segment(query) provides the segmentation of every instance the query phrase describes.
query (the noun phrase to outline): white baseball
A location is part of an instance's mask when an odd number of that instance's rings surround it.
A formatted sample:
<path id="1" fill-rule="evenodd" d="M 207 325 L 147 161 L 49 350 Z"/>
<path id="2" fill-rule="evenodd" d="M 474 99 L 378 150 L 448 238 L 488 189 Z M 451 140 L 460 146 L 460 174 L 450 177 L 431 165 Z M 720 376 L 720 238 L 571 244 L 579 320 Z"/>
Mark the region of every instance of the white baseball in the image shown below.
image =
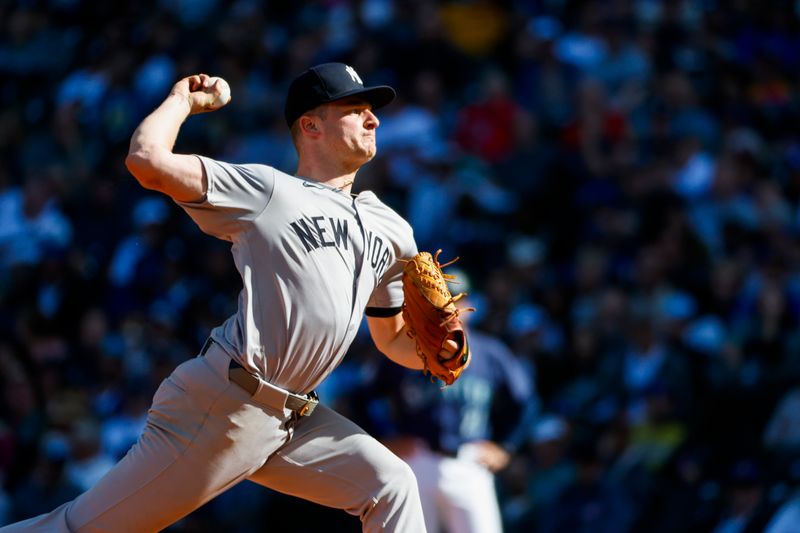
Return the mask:
<path id="1" fill-rule="evenodd" d="M 229 84 L 222 77 L 212 77 L 208 79 L 206 93 L 213 89 L 215 98 L 213 104 L 216 107 L 221 107 L 229 103 L 231 99 L 231 92 Z"/>

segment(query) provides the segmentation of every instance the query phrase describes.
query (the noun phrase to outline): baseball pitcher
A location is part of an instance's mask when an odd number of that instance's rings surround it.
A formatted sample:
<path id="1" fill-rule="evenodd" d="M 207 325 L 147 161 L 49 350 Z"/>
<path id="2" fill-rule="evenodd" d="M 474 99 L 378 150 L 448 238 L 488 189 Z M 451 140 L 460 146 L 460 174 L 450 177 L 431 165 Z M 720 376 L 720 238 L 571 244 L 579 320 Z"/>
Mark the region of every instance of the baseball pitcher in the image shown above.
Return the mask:
<path id="1" fill-rule="evenodd" d="M 207 233 L 228 242 L 243 285 L 235 314 L 213 330 L 198 356 L 180 364 L 155 393 L 144 432 L 125 457 L 89 491 L 47 514 L 1 529 L 5 532 L 80 532 L 147 533 L 163 529 L 245 478 L 270 488 L 359 516 L 365 531 L 423 532 L 425 527 L 415 475 L 405 463 L 352 422 L 319 403 L 314 390 L 342 360 L 365 314 L 377 348 L 400 365 L 429 372 L 451 384 L 469 362 L 468 343 L 436 257 L 417 252 L 410 226 L 371 192 L 350 193 L 358 169 L 376 155 L 377 109 L 392 102 L 396 92 L 388 86 L 365 87 L 354 68 L 335 62 L 309 68 L 290 84 L 284 115 L 299 155 L 296 176 L 259 164 L 231 164 L 200 156 L 172 152 L 180 127 L 189 115 L 218 110 L 232 99 L 225 80 L 200 74 L 177 81 L 167 99 L 134 130 L 126 165 L 142 186 L 168 195 Z"/>

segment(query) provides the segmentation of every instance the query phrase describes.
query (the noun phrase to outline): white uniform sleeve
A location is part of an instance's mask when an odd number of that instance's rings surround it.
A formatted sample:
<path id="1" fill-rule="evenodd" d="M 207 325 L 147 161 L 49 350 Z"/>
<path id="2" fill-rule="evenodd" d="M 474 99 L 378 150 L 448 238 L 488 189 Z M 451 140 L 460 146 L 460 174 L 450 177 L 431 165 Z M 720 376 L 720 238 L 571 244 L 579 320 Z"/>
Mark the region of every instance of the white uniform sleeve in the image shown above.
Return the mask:
<path id="1" fill-rule="evenodd" d="M 404 229 L 402 241 L 395 250 L 397 260 L 387 270 L 379 283 L 373 291 L 367 306 L 369 308 L 375 308 L 394 309 L 402 306 L 404 299 L 402 284 L 402 276 L 405 263 L 398 259 L 409 259 L 417 254 L 417 247 L 413 237 L 413 233 L 409 225 L 404 224 Z"/>
<path id="2" fill-rule="evenodd" d="M 242 222 L 252 221 L 265 209 L 273 193 L 275 180 L 274 169 L 268 166 L 255 164 L 241 165 L 227 163 L 200 156 L 196 156 L 200 159 L 207 176 L 208 186 L 205 198 L 197 202 L 177 202 L 190 216 L 204 232 L 216 237 L 230 241 L 245 228 Z"/>

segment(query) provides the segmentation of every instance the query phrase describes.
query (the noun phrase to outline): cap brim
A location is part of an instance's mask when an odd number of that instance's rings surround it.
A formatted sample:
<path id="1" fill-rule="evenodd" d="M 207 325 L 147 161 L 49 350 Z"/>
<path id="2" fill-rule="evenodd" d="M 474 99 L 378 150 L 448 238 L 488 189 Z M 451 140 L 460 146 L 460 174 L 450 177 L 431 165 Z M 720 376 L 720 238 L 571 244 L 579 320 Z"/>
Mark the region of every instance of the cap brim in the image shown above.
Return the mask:
<path id="1" fill-rule="evenodd" d="M 391 103 L 396 97 L 396 92 L 391 86 L 373 86 L 346 92 L 339 95 L 331 101 L 335 101 L 350 97 L 357 96 L 364 99 L 371 104 L 373 110 L 379 109 Z"/>

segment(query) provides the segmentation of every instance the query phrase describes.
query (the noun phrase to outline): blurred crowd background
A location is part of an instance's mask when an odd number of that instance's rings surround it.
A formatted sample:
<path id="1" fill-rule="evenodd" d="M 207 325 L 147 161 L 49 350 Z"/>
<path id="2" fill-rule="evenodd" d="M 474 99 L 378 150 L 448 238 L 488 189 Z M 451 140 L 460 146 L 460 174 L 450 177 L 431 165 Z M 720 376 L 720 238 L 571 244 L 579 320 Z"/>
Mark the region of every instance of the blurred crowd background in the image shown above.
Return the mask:
<path id="1" fill-rule="evenodd" d="M 800 518 L 800 138 L 796 125 L 800 117 L 800 6 L 794 1 L 718 0 L 450 0 L 320 0 L 304 2 L 195 0 L 112 2 L 97 0 L 0 0 L 0 524 L 51 510 L 91 486 L 137 439 L 154 389 L 175 365 L 198 352 L 209 331 L 233 312 L 240 283 L 226 244 L 203 235 L 174 204 L 139 187 L 123 166 L 129 139 L 137 123 L 164 98 L 176 79 L 201 71 L 228 79 L 234 100 L 225 110 L 188 119 L 175 149 L 236 162 L 263 162 L 292 173 L 296 162 L 281 108 L 290 78 L 314 63 L 335 60 L 350 62 L 369 84 L 388 83 L 399 89 L 399 101 L 380 112 L 379 156 L 359 173 L 355 191 L 371 189 L 411 221 L 420 248 L 458 255 L 476 307 L 471 326 L 505 341 L 535 381 L 537 414 L 510 466 L 497 476 L 501 507 L 507 532 L 797 531 Z M 169 529 L 183 532 L 358 531 L 355 518 L 293 500 L 244 483 Z M 380 357 L 364 334 L 321 392 L 326 401 L 354 417 Z"/>

